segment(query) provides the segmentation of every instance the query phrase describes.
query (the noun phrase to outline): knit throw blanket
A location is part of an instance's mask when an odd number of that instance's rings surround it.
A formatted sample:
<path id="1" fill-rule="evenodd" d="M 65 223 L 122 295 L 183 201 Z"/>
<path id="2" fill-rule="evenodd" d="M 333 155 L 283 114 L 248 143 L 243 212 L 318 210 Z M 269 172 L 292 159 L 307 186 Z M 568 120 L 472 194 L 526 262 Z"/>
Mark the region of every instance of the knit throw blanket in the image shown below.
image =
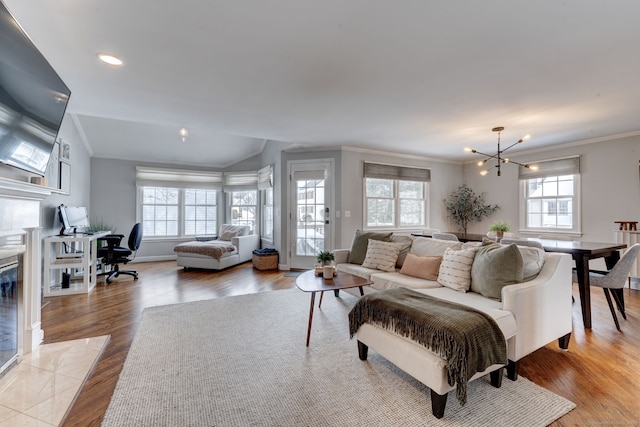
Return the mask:
<path id="1" fill-rule="evenodd" d="M 181 254 L 187 254 L 191 253 L 208 256 L 218 260 L 228 253 L 232 252 L 237 249 L 228 241 L 215 240 L 202 242 L 197 241 L 187 242 L 179 244 L 174 247 L 174 252 Z"/>
<path id="2" fill-rule="evenodd" d="M 506 341 L 496 322 L 487 314 L 466 306 L 431 297 L 406 288 L 397 288 L 369 294 L 361 298 L 349 313 L 350 335 L 352 339 L 361 325 L 367 323 L 379 326 L 412 340 L 436 353 L 447 361 L 448 385 L 456 385 L 456 396 L 462 406 L 466 403 L 466 389 L 468 380 L 476 373 L 484 370 L 494 364 L 507 364 Z"/>

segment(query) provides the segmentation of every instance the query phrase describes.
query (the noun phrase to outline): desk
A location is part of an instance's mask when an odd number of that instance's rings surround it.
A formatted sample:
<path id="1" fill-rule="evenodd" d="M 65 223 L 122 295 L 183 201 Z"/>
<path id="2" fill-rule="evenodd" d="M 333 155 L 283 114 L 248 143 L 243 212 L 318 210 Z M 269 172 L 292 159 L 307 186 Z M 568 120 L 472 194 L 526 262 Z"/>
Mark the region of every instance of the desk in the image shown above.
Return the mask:
<path id="1" fill-rule="evenodd" d="M 617 262 L 621 258 L 618 250 L 627 248 L 627 244 L 589 242 L 579 241 L 567 241 L 548 239 L 537 239 L 529 238 L 528 240 L 532 240 L 539 241 L 547 252 L 558 252 L 570 254 L 575 262 L 578 280 L 581 306 L 584 327 L 590 329 L 591 325 L 590 281 L 589 276 L 589 260 L 604 257 L 607 269 L 611 269 Z"/>
<path id="2" fill-rule="evenodd" d="M 97 239 L 109 235 L 109 230 L 90 234 L 57 235 L 44 238 L 44 263 L 43 280 L 44 296 L 50 296 L 88 293 L 95 287 L 97 278 Z M 71 271 L 69 287 L 62 288 L 62 273 Z M 72 280 L 79 277 L 83 280 Z"/>

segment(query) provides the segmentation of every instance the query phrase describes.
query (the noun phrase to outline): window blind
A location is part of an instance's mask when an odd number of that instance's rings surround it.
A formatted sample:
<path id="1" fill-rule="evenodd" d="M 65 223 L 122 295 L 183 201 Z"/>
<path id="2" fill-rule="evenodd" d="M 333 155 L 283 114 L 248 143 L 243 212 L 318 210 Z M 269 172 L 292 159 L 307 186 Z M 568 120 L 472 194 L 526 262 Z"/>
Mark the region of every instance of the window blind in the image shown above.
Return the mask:
<path id="1" fill-rule="evenodd" d="M 273 169 L 271 165 L 262 168 L 258 170 L 258 190 L 264 190 L 273 187 Z"/>
<path id="2" fill-rule="evenodd" d="M 519 167 L 519 179 L 528 179 L 543 178 L 551 176 L 571 175 L 580 173 L 580 157 L 578 156 L 532 163 L 529 164 L 538 166 L 538 170 L 534 170 L 530 168 Z"/>
<path id="3" fill-rule="evenodd" d="M 175 188 L 188 188 L 209 189 L 222 190 L 222 172 L 212 171 L 203 171 L 185 170 L 144 167 L 138 166 L 136 169 L 136 186 L 143 186 L 164 187 Z"/>
<path id="4" fill-rule="evenodd" d="M 388 179 L 408 181 L 431 182 L 431 173 L 430 169 L 391 165 L 365 162 L 364 165 L 364 177 L 369 178 Z"/>
<path id="5" fill-rule="evenodd" d="M 254 190 L 258 189 L 258 171 L 243 171 L 241 172 L 225 172 L 223 176 L 224 180 L 223 185 L 223 189 L 225 192 L 240 191 Z"/>

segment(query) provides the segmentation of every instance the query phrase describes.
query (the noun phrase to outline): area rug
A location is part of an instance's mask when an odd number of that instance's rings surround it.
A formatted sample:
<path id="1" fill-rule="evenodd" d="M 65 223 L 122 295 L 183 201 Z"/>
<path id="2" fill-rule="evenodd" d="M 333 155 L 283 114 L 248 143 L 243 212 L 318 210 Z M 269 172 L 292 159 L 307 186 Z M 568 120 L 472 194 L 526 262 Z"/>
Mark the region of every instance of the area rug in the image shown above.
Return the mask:
<path id="1" fill-rule="evenodd" d="M 310 295 L 294 289 L 151 308 L 145 310 L 103 422 L 103 426 L 360 426 L 545 426 L 573 409 L 575 404 L 521 377 L 515 383 L 505 378 L 500 389 L 493 388 L 486 379 L 479 379 L 469 384 L 467 405 L 460 407 L 453 390 L 450 394 L 444 416 L 440 421 L 432 416 L 429 389 L 401 371 L 370 349 L 367 362 L 359 361 L 356 340 L 349 340 L 347 313 L 357 299 L 343 292 L 338 299 L 328 292 L 320 309 L 315 309 L 310 347 L 305 346 Z"/>

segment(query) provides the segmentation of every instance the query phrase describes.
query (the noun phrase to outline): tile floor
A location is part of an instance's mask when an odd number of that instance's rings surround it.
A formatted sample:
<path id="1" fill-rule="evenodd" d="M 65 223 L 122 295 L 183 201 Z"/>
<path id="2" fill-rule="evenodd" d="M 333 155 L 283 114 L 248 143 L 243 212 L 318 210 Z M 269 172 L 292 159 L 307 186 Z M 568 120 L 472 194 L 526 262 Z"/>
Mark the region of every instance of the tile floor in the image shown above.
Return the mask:
<path id="1" fill-rule="evenodd" d="M 0 379 L 0 427 L 17 427 L 28 426 L 47 427 L 59 425 L 108 341 L 109 335 L 91 338 L 41 345 L 31 353 L 26 355 L 21 362 Z"/>

